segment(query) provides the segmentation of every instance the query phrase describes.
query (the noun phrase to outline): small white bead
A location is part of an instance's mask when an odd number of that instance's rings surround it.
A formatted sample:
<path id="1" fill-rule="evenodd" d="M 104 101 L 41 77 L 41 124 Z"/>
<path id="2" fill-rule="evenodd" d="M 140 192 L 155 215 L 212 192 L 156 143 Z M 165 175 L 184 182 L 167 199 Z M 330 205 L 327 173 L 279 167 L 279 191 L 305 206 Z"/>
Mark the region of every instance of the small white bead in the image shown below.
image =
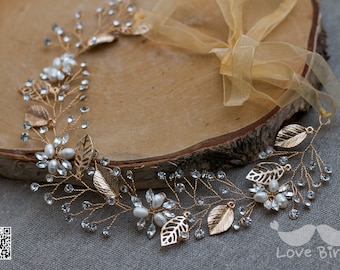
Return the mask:
<path id="1" fill-rule="evenodd" d="M 286 208 L 288 205 L 288 201 L 286 197 L 281 193 L 280 193 L 276 195 L 275 198 L 278 203 L 279 207 L 282 209 Z"/>
<path id="2" fill-rule="evenodd" d="M 51 144 L 47 144 L 44 149 L 44 154 L 50 159 L 54 157 L 55 153 L 55 149 L 53 145 Z"/>
<path id="3" fill-rule="evenodd" d="M 53 159 L 54 160 L 50 160 L 48 164 L 48 172 L 51 174 L 55 174 L 57 170 L 58 166 L 58 164 L 57 160 Z"/>
<path id="4" fill-rule="evenodd" d="M 134 207 L 133 214 L 134 216 L 138 218 L 146 218 L 148 215 L 149 214 L 148 209 L 147 209 L 144 207 L 136 207 L 135 209 Z"/>
<path id="5" fill-rule="evenodd" d="M 279 186 L 279 184 L 277 180 L 271 180 L 269 183 L 269 191 L 272 192 L 276 192 L 278 190 Z"/>
<path id="6" fill-rule="evenodd" d="M 257 202 L 262 203 L 266 202 L 268 198 L 268 196 L 266 192 L 257 192 L 254 196 L 254 200 Z"/>
<path id="7" fill-rule="evenodd" d="M 165 199 L 165 198 L 164 194 L 160 193 L 155 195 L 154 196 L 154 197 L 152 201 L 152 208 L 155 209 L 159 208 L 163 203 Z"/>
<path id="8" fill-rule="evenodd" d="M 62 150 L 58 152 L 58 156 L 64 159 L 69 160 L 73 158 L 75 154 L 75 150 L 72 148 L 66 148 L 62 149 Z"/>
<path id="9" fill-rule="evenodd" d="M 160 227 L 162 227 L 167 221 L 166 217 L 165 217 L 160 213 L 156 213 L 154 216 L 154 222 Z"/>

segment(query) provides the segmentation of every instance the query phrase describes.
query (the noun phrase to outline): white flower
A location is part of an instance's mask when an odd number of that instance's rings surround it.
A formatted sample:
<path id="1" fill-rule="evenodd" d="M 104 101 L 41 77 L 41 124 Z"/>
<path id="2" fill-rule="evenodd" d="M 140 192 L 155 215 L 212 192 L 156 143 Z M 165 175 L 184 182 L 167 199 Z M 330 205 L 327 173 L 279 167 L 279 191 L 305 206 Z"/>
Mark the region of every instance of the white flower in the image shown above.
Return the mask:
<path id="1" fill-rule="evenodd" d="M 75 55 L 66 53 L 61 56 L 54 59 L 52 63 L 52 66 L 46 67 L 43 70 L 43 72 L 51 82 L 60 81 L 64 80 L 66 75 L 71 75 L 72 73 L 72 67 L 76 65 L 77 64 L 75 60 L 74 61 L 74 56 Z"/>

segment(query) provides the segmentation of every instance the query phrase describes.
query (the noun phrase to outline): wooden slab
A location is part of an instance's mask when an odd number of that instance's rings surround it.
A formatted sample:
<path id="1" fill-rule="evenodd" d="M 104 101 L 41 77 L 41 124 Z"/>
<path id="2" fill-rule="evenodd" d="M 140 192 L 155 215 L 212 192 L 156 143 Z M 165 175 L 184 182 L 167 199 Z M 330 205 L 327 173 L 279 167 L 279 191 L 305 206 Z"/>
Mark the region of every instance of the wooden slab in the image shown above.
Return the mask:
<path id="1" fill-rule="evenodd" d="M 264 100 L 248 103 L 241 107 L 227 108 L 222 105 L 222 78 L 219 74 L 219 60 L 213 55 L 198 55 L 170 47 L 156 44 L 141 37 L 122 38 L 114 44 L 101 46 L 81 56 L 79 60 L 86 60 L 89 64 L 91 86 L 88 92 L 90 112 L 86 119 L 90 124 L 86 132 L 90 134 L 101 156 L 107 156 L 111 161 L 111 166 L 120 166 L 124 168 L 140 167 L 137 171 L 144 179 L 140 187 L 156 185 L 153 181 L 155 174 L 158 170 L 172 170 L 174 163 L 186 170 L 193 167 L 208 169 L 213 169 L 249 163 L 255 159 L 258 153 L 273 143 L 275 135 L 282 123 L 297 112 L 306 110 L 308 106 L 301 99 L 282 109 Z M 45 49 L 42 42 L 46 36 L 51 35 L 51 25 L 56 22 L 61 25 L 71 25 L 74 11 L 83 10 L 85 24 L 91 26 L 98 2 L 86 1 L 46 0 L 18 1 L 2 0 L 0 4 L 0 33 L 2 41 L 0 45 L 0 81 L 2 96 L 0 107 L 0 115 L 2 122 L 0 126 L 0 174 L 9 178 L 32 180 L 43 179 L 44 172 L 35 167 L 34 153 L 42 149 L 42 145 L 38 141 L 20 142 L 24 112 L 28 105 L 23 100 L 18 91 L 28 78 L 38 78 L 43 67 L 50 65 L 53 58 L 59 56 L 61 51 Z M 314 51 L 319 31 L 319 8 L 316 0 L 299 0 L 297 6 L 289 16 L 266 40 L 271 41 L 284 41 L 300 47 Z M 205 17 L 203 9 L 196 23 L 201 30 L 223 39 L 228 30 L 221 16 Z M 245 27 L 248 28 L 257 20 L 268 13 L 280 1 L 273 1 L 259 9 L 260 0 L 249 1 L 245 14 Z M 85 133 L 82 129 L 71 135 L 70 145 L 74 144 Z M 303 63 L 297 68 L 303 76 L 308 72 Z"/>

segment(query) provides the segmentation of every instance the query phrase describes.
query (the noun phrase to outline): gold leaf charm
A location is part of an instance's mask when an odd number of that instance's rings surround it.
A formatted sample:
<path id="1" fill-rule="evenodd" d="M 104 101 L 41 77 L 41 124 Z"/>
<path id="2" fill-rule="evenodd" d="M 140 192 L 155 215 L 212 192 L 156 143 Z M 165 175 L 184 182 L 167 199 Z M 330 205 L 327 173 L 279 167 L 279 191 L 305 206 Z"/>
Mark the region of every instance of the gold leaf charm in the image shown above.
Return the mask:
<path id="1" fill-rule="evenodd" d="M 178 217 L 173 218 L 164 224 L 161 230 L 161 246 L 166 246 L 179 243 L 180 241 L 187 240 L 189 237 L 189 224 L 188 226 L 186 217 L 182 216 L 176 216 Z"/>
<path id="2" fill-rule="evenodd" d="M 300 125 L 296 124 L 292 124 L 287 126 L 286 126 L 279 131 L 276 138 L 275 145 L 276 146 L 284 148 L 291 148 L 296 146 L 303 142 L 307 135 L 313 132 L 315 130 L 311 127 L 306 128 Z"/>
<path id="3" fill-rule="evenodd" d="M 33 105 L 29 107 L 25 115 L 25 121 L 29 121 L 32 126 L 33 127 L 37 127 L 46 126 L 49 122 L 50 119 L 49 114 L 46 108 L 41 105 Z"/>
<path id="4" fill-rule="evenodd" d="M 97 166 L 97 167 L 93 177 L 93 183 L 98 192 L 102 194 L 108 198 L 118 198 L 119 196 L 119 183 L 118 178 L 114 177 L 112 169 L 98 165 Z"/>
<path id="5" fill-rule="evenodd" d="M 246 179 L 260 184 L 267 185 L 268 185 L 271 180 L 279 180 L 283 175 L 285 171 L 289 170 L 292 167 L 288 164 L 285 166 L 281 166 L 281 165 L 274 162 L 263 162 L 258 164 L 250 171 L 246 177 Z"/>
<path id="6" fill-rule="evenodd" d="M 234 219 L 234 210 L 233 212 L 234 205 L 218 205 L 211 210 L 207 219 L 208 223 L 209 233 L 210 235 L 214 235 L 222 233 L 226 231 L 230 228 L 233 223 Z"/>
<path id="7" fill-rule="evenodd" d="M 104 34 L 101 34 L 91 38 L 88 42 L 88 46 L 94 46 L 100 44 L 106 43 L 110 43 L 116 40 L 115 36 L 110 34 L 102 33 Z"/>
<path id="8" fill-rule="evenodd" d="M 93 158 L 94 152 L 93 145 L 91 137 L 87 134 L 84 136 L 78 141 L 77 146 L 75 152 L 75 165 L 77 174 L 79 175 L 84 172 L 83 171 L 88 169 Z"/>

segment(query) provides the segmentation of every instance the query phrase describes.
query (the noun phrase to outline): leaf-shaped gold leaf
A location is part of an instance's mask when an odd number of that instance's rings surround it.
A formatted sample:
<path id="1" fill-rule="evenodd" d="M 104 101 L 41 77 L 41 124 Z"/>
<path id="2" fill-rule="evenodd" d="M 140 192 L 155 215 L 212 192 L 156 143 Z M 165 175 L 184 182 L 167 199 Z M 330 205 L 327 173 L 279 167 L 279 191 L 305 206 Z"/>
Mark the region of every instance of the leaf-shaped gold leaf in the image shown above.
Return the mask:
<path id="1" fill-rule="evenodd" d="M 270 180 L 274 180 L 272 179 L 278 180 L 282 177 L 285 171 L 284 167 L 274 162 L 263 162 L 258 164 L 250 171 L 246 177 L 246 179 L 260 184 L 267 185 L 269 184 Z"/>
<path id="2" fill-rule="evenodd" d="M 91 46 L 92 46 L 105 43 L 110 43 L 112 42 L 116 39 L 114 35 L 108 34 L 104 33 L 106 34 L 101 34 L 96 36 L 95 39 L 96 40 L 91 39 L 88 41 L 88 45 Z"/>
<path id="3" fill-rule="evenodd" d="M 307 136 L 306 128 L 300 125 L 296 124 L 292 124 L 287 126 L 286 126 L 279 131 L 276 138 L 275 145 L 276 146 L 284 148 L 291 148 L 296 146 L 303 142 L 304 140 Z"/>
<path id="4" fill-rule="evenodd" d="M 29 107 L 28 107 L 27 111 L 25 115 L 25 121 L 29 121 L 32 126 L 33 127 L 37 127 L 46 126 L 48 123 L 50 118 L 47 109 L 41 105 L 33 105 Z"/>
<path id="5" fill-rule="evenodd" d="M 161 230 L 161 246 L 166 246 L 179 243 L 179 242 L 183 240 L 187 240 L 189 237 L 189 224 L 188 226 L 186 217 L 182 216 L 175 216 L 177 217 L 173 218 L 164 224 Z"/>
<path id="6" fill-rule="evenodd" d="M 93 158 L 94 152 L 93 145 L 91 137 L 87 134 L 84 136 L 78 141 L 77 146 L 75 152 L 75 165 L 77 174 L 79 175 L 84 172 L 83 171 L 88 169 Z"/>
<path id="7" fill-rule="evenodd" d="M 210 235 L 214 235 L 219 234 L 226 231 L 230 228 L 233 223 L 234 219 L 234 212 L 232 208 L 227 205 L 219 205 L 215 207 L 210 211 L 207 219 L 208 223 L 209 233 Z"/>
<path id="8" fill-rule="evenodd" d="M 114 177 L 112 169 L 98 165 L 97 166 L 97 167 L 93 177 L 93 183 L 98 192 L 102 194 L 108 198 L 112 197 L 117 198 L 119 197 L 119 180 L 115 177 Z"/>

